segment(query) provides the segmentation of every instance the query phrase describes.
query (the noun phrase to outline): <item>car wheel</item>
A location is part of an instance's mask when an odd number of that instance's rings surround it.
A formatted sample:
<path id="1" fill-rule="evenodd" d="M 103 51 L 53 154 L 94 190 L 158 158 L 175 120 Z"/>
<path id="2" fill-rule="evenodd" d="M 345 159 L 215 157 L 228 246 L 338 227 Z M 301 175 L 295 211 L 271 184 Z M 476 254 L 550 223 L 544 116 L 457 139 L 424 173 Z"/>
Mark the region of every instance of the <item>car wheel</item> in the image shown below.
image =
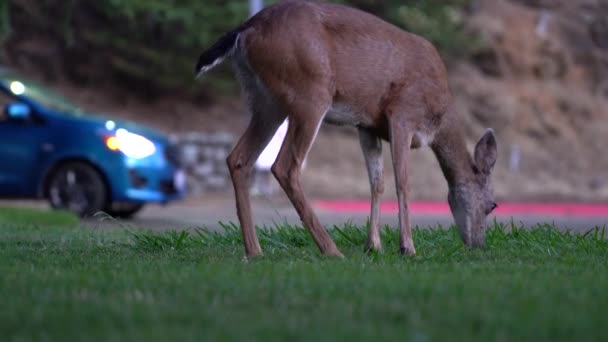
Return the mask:
<path id="1" fill-rule="evenodd" d="M 86 163 L 78 162 L 69 162 L 59 166 L 51 175 L 48 181 L 47 193 L 51 206 L 56 209 L 61 209 L 70 211 L 82 217 L 88 217 L 102 211 L 107 201 L 107 189 L 100 173 L 94 168 Z"/>
<path id="2" fill-rule="evenodd" d="M 140 211 L 144 207 L 144 203 L 114 203 L 105 210 L 106 213 L 113 217 L 127 219 L 131 218 Z"/>

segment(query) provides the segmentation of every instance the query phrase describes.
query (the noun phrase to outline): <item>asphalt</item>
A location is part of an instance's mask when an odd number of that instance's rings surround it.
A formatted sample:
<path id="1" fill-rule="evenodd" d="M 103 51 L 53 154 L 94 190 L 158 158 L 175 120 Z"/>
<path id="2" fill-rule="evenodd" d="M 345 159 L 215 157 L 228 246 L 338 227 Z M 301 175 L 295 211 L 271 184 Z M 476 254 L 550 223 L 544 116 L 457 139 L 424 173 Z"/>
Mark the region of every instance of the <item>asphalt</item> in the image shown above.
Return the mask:
<path id="1" fill-rule="evenodd" d="M 234 201 L 231 197 L 213 200 L 190 202 L 164 207 L 152 205 L 144 209 L 137 218 L 131 221 L 121 222 L 112 220 L 101 223 L 99 219 L 90 220 L 86 223 L 108 228 L 128 226 L 155 230 L 188 229 L 200 227 L 206 227 L 210 229 L 220 229 L 220 221 L 225 223 L 232 222 L 238 223 Z M 488 217 L 488 223 L 493 221 L 530 227 L 548 223 L 553 224 L 559 229 L 583 233 L 595 228 L 608 226 L 608 204 L 538 204 L 511 203 L 502 205 L 502 209 L 497 210 L 497 215 Z M 347 222 L 359 225 L 365 225 L 369 216 L 368 205 L 362 205 L 366 202 L 354 202 L 334 201 L 315 201 L 315 210 L 322 224 L 327 227 L 340 226 Z M 289 203 L 258 199 L 252 201 L 254 223 L 260 226 L 273 226 L 278 223 L 301 224 L 298 215 Z M 412 226 L 427 227 L 448 227 L 454 223 L 446 203 L 411 203 L 412 213 L 411 220 Z M 386 201 L 381 218 L 382 225 L 398 226 L 398 221 L 396 204 Z"/>
<path id="2" fill-rule="evenodd" d="M 204 227 L 215 230 L 222 229 L 219 222 L 230 223 L 238 223 L 234 199 L 227 196 L 200 200 L 191 200 L 166 206 L 148 205 L 132 220 L 119 220 L 106 217 L 102 215 L 82 221 L 83 227 L 98 229 L 142 229 L 162 231 L 191 229 Z M 559 230 L 568 230 L 579 233 L 584 233 L 597 227 L 608 227 L 608 204 L 518 203 L 500 204 L 497 215 L 488 217 L 489 224 L 494 221 L 531 227 L 541 224 L 554 224 Z M 366 225 L 370 208 L 366 201 L 314 201 L 315 212 L 325 227 L 340 226 L 347 222 L 359 225 Z M 253 199 L 252 206 L 255 225 L 272 226 L 283 223 L 300 224 L 299 217 L 288 201 L 272 201 L 261 199 Z M 412 213 L 411 218 L 412 226 L 427 227 L 448 227 L 454 223 L 446 203 L 415 203 L 410 204 Z M 381 225 L 398 226 L 397 209 L 396 203 L 388 201 L 382 205 Z M 46 202 L 20 201 L 0 201 L 0 206 L 30 207 L 48 209 Z"/>

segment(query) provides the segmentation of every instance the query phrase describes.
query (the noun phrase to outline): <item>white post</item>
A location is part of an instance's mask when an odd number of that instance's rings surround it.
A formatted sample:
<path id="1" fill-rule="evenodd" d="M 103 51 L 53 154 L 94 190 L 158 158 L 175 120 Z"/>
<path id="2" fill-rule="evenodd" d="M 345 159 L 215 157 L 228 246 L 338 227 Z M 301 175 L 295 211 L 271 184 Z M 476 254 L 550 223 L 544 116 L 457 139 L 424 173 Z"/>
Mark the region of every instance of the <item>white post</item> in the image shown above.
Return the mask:
<path id="1" fill-rule="evenodd" d="M 511 171 L 515 171 L 515 172 L 519 171 L 520 167 L 521 155 L 520 146 L 517 144 L 512 144 L 511 147 L 510 158 L 509 163 L 509 167 Z"/>
<path id="2" fill-rule="evenodd" d="M 256 14 L 257 12 L 261 11 L 264 6 L 263 1 L 264 0 L 249 0 L 250 17 Z"/>

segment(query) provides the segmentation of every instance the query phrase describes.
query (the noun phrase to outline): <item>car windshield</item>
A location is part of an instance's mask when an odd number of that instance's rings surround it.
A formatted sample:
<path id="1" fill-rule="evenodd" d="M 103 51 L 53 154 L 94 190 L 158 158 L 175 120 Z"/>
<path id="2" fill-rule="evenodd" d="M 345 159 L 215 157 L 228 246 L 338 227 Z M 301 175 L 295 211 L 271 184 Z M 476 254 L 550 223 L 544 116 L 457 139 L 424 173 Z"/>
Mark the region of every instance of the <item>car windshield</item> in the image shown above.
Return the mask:
<path id="1" fill-rule="evenodd" d="M 80 109 L 61 96 L 53 92 L 47 88 L 32 81 L 24 78 L 18 75 L 2 75 L 0 81 L 6 84 L 12 93 L 19 96 L 25 96 L 37 103 L 52 110 L 64 113 L 77 115 L 81 113 Z"/>

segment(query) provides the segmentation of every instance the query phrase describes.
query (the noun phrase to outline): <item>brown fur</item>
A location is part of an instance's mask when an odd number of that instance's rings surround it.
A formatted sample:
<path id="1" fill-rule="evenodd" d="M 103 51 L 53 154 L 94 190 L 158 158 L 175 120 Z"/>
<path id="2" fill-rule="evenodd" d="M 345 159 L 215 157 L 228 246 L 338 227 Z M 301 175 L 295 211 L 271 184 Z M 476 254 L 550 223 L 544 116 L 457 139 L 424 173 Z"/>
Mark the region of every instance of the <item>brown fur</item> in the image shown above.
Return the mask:
<path id="1" fill-rule="evenodd" d="M 450 188 L 450 203 L 464 240 L 469 245 L 482 245 L 481 225 L 487 211 L 480 215 L 480 208 L 493 204 L 488 180 L 495 158 L 495 140 L 492 132 L 478 146 L 480 157 L 474 161 L 466 149 L 460 119 L 454 111 L 445 66 L 435 48 L 421 37 L 408 33 L 365 12 L 339 5 L 312 1 L 288 0 L 270 6 L 241 26 L 231 58 L 252 111 L 251 124 L 229 157 L 228 164 L 234 183 L 238 214 L 242 226 L 247 256 L 260 255 L 261 251 L 252 223 L 248 189 L 249 174 L 254 162 L 285 117 L 289 117 L 289 130 L 272 171 L 294 205 L 305 225 L 324 254 L 337 256 L 341 254 L 317 218 L 305 197 L 300 181 L 301 167 L 322 121 L 359 127 L 362 148 L 366 158 L 372 192 L 372 214 L 367 249 L 381 249 L 378 204 L 383 191 L 380 139 L 390 141 L 399 201 L 400 243 L 402 253 L 415 254 L 409 221 L 407 178 L 407 164 L 410 147 L 415 148 L 429 144 L 437 156 Z M 476 167 L 476 163 L 486 161 L 486 165 Z M 484 157 L 493 153 L 493 160 Z"/>

